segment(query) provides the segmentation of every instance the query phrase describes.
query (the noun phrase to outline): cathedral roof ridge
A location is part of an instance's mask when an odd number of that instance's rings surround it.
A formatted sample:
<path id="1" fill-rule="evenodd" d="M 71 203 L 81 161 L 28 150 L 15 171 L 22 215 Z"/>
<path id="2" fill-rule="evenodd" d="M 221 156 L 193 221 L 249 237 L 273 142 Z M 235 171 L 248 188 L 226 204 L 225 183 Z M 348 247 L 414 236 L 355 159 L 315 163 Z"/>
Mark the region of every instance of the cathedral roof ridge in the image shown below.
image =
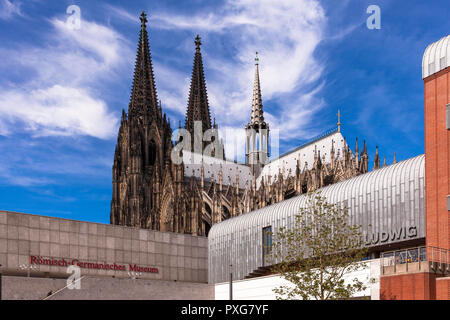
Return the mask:
<path id="1" fill-rule="evenodd" d="M 202 163 L 205 165 L 211 165 L 215 164 L 220 165 L 226 165 L 244 167 L 248 168 L 245 164 L 237 162 L 235 162 L 231 160 L 223 159 L 215 157 L 204 155 L 197 153 L 191 151 L 183 150 L 183 160 L 187 160 L 191 161 L 189 162 L 184 163 L 188 165 L 191 164 L 198 164 Z"/>
<path id="2" fill-rule="evenodd" d="M 277 158 L 271 160 L 270 162 L 280 159 L 284 157 L 300 150 L 306 147 L 332 135 L 336 133 L 340 133 L 337 126 L 336 128 L 331 128 L 312 138 L 308 140 L 299 146 L 281 155 Z"/>

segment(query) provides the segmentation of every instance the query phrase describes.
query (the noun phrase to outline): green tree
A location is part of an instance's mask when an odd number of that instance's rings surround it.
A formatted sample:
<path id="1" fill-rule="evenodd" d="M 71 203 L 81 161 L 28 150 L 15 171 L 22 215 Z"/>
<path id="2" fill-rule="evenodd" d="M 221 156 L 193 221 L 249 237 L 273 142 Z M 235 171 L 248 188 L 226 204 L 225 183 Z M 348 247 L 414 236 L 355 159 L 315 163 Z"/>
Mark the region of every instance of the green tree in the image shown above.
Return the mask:
<path id="1" fill-rule="evenodd" d="M 365 285 L 356 278 L 344 280 L 346 274 L 364 268 L 364 263 L 360 263 L 367 253 L 367 249 L 362 246 L 361 226 L 351 225 L 347 208 L 341 208 L 337 205 L 328 203 L 319 192 L 307 194 L 307 206 L 301 209 L 295 217 L 292 228 L 281 228 L 275 233 L 268 261 L 272 265 L 272 271 L 289 281 L 292 285 L 281 286 L 272 290 L 276 293 L 278 299 L 313 299 L 318 300 L 341 299 L 347 299 L 356 292 L 367 289 Z"/>

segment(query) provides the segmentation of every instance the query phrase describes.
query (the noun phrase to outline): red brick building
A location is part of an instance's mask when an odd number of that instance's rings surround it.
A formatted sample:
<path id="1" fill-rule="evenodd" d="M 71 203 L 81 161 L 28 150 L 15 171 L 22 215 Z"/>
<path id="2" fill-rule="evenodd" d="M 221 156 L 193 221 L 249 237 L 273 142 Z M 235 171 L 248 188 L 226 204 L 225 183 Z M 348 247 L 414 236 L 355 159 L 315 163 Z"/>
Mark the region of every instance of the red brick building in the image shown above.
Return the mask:
<path id="1" fill-rule="evenodd" d="M 448 273 L 450 241 L 450 94 L 450 34 L 440 40 L 428 46 L 423 56 L 422 70 L 424 85 L 425 155 L 425 212 L 427 259 L 431 265 L 439 269 L 443 263 L 445 271 L 438 273 L 432 268 L 426 270 L 414 271 L 386 276 L 380 278 L 380 299 L 437 299 L 450 300 L 450 277 Z"/>

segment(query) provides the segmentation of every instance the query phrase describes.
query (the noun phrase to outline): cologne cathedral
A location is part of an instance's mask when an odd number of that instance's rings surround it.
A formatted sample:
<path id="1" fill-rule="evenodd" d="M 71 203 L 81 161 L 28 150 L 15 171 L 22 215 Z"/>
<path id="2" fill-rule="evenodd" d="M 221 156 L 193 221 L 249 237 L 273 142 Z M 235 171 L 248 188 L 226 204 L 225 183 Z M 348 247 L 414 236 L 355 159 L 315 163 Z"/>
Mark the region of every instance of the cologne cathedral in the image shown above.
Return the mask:
<path id="1" fill-rule="evenodd" d="M 172 232 L 207 236 L 211 226 L 228 218 L 240 215 L 331 184 L 342 181 L 367 172 L 369 160 L 365 141 L 360 153 L 357 140 L 354 152 L 349 147 L 341 133 L 339 120 L 336 129 L 330 130 L 277 158 L 269 161 L 269 124 L 265 122 L 259 76 L 259 61 L 256 57 L 253 97 L 249 97 L 249 106 L 250 121 L 244 127 L 246 134 L 245 164 L 226 160 L 222 150 L 214 150 L 215 157 L 201 157 L 201 161 L 183 161 L 179 164 L 173 163 L 171 156 L 174 146 L 170 122 L 158 100 L 146 27 L 147 20 L 144 11 L 140 17 L 141 26 L 130 101 L 127 114 L 123 109 L 115 151 L 113 167 L 113 189 L 110 220 L 111 224 L 122 225 Z M 211 122 L 201 50 L 201 41 L 198 35 L 195 40 L 195 52 L 189 96 L 184 127 L 193 137 L 195 124 L 200 122 L 202 130 L 217 129 L 217 124 Z M 373 169 L 381 167 L 377 148 Z M 193 159 L 187 157 L 187 153 L 182 154 L 183 159 Z M 223 148 L 223 144 L 218 143 L 219 148 Z"/>

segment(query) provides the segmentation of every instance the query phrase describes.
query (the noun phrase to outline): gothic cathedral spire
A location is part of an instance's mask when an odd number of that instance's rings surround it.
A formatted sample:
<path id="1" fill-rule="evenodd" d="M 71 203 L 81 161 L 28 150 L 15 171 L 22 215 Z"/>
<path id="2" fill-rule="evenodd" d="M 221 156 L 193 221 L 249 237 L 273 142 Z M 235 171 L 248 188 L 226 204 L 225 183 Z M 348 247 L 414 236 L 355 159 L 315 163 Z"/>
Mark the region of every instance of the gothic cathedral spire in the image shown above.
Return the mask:
<path id="1" fill-rule="evenodd" d="M 137 52 L 131 96 L 129 107 L 129 117 L 133 117 L 136 115 L 149 115 L 151 120 L 156 116 L 160 123 L 162 116 L 162 112 L 157 102 L 157 96 L 153 70 L 148 38 L 148 34 L 146 29 L 147 17 L 144 11 L 143 11 L 140 17 L 141 23 L 141 28 Z"/>
<path id="2" fill-rule="evenodd" d="M 194 137 L 194 121 L 202 121 L 202 131 L 212 128 L 210 113 L 207 95 L 206 84 L 204 73 L 201 51 L 200 52 L 201 40 L 198 34 L 195 40 L 196 49 L 191 81 L 189 98 L 186 116 L 185 127 L 191 134 L 192 138 Z"/>
<path id="3" fill-rule="evenodd" d="M 141 25 L 131 96 L 129 105 L 128 116 L 123 110 L 118 136 L 114 159 L 113 172 L 113 190 L 110 221 L 114 224 L 159 230 L 161 226 L 161 217 L 160 219 L 162 178 L 166 175 L 172 176 L 173 167 L 163 166 L 169 161 L 172 147 L 170 121 L 166 120 L 166 115 L 162 116 L 162 106 L 158 103 L 146 27 L 147 19 L 145 12 L 140 15 Z M 166 222 L 171 223 L 171 230 L 175 230 L 173 226 L 174 222 L 163 215 L 163 228 L 167 227 Z"/>
<path id="4" fill-rule="evenodd" d="M 252 107 L 250 123 L 248 124 L 255 124 L 262 123 L 264 122 L 263 109 L 261 93 L 259 74 L 259 63 L 258 52 L 256 52 L 255 63 L 255 72 L 254 83 L 253 94 Z"/>
<path id="5" fill-rule="evenodd" d="M 269 125 L 264 120 L 262 99 L 259 75 L 259 63 L 258 52 L 256 52 L 255 63 L 255 73 L 251 113 L 250 122 L 245 126 L 247 139 L 246 142 L 246 163 L 251 165 L 254 176 L 258 176 L 264 165 L 268 160 Z"/>

